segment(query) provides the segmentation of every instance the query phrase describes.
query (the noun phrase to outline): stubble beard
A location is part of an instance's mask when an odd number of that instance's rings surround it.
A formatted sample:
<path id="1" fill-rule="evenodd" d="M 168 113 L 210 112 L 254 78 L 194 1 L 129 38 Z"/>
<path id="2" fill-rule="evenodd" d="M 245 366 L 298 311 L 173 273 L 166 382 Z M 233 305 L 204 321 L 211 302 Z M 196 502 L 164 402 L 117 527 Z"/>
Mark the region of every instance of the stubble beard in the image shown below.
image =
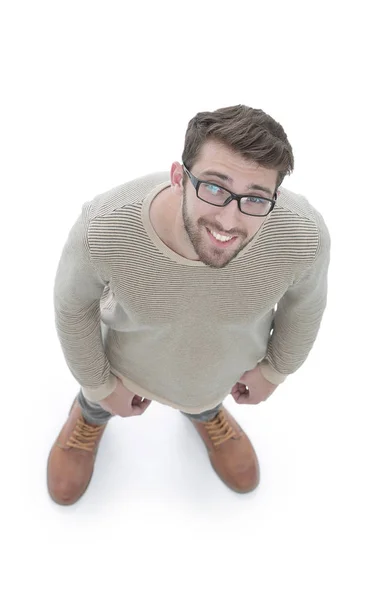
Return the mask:
<path id="1" fill-rule="evenodd" d="M 184 188 L 183 193 L 182 215 L 184 226 L 191 243 L 200 261 L 213 268 L 222 268 L 228 265 L 237 255 L 251 240 L 240 243 L 232 254 L 224 249 L 210 247 L 206 247 L 206 243 L 202 236 L 203 231 L 208 224 L 201 219 L 197 224 L 193 223 L 188 213 L 187 204 L 186 192 Z"/>

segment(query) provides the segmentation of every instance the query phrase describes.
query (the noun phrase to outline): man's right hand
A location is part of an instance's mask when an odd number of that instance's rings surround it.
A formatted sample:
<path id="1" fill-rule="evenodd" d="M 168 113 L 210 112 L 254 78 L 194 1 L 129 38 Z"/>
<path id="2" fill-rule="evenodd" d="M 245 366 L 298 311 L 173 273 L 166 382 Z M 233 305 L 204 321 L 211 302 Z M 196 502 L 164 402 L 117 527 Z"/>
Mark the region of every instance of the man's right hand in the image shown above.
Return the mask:
<path id="1" fill-rule="evenodd" d="M 117 376 L 117 384 L 113 392 L 103 400 L 99 401 L 99 405 L 105 410 L 113 415 L 117 415 L 123 417 L 138 416 L 144 413 L 147 408 L 151 404 L 151 400 L 144 398 L 144 399 L 138 395 L 134 394 L 125 387 L 120 379 Z"/>

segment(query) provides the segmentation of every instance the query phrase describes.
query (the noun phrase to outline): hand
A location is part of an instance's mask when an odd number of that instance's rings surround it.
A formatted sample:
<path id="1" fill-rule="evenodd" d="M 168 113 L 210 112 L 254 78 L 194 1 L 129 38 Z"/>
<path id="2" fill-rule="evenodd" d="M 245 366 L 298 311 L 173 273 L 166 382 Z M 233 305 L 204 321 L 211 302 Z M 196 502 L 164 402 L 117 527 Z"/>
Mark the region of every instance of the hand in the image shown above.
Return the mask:
<path id="1" fill-rule="evenodd" d="M 275 390 L 279 386 L 268 381 L 263 375 L 258 364 L 254 369 L 245 372 L 237 383 L 232 387 L 231 394 L 238 404 L 258 404 L 261 402 L 266 400 Z"/>
<path id="2" fill-rule="evenodd" d="M 138 416 L 144 413 L 151 403 L 151 400 L 141 398 L 139 395 L 134 394 L 125 387 L 120 379 L 117 377 L 117 384 L 113 392 L 103 400 L 99 401 L 99 405 L 105 410 L 113 415 L 117 415 L 123 417 Z"/>

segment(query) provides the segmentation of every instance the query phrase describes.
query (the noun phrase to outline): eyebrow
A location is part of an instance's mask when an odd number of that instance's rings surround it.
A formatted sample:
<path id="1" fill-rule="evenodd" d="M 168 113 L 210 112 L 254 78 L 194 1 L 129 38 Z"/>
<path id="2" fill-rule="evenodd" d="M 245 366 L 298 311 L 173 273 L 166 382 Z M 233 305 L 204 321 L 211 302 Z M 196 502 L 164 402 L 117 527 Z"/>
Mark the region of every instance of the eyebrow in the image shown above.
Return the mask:
<path id="1" fill-rule="evenodd" d="M 230 183 L 233 183 L 233 179 L 227 175 L 213 170 L 206 170 L 202 172 L 200 176 L 205 175 L 209 175 L 218 177 L 224 181 L 226 181 Z M 269 188 L 255 184 L 252 183 L 246 187 L 249 191 L 251 189 L 263 191 L 268 193 L 273 196 L 273 193 Z"/>

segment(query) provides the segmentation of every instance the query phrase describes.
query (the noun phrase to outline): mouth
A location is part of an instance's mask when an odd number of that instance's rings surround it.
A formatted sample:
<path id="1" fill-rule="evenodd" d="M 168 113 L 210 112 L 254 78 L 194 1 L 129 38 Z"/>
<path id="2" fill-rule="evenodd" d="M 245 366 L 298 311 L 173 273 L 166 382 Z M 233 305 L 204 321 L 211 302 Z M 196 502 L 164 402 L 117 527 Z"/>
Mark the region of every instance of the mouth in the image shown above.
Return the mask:
<path id="1" fill-rule="evenodd" d="M 216 233 L 218 232 L 214 232 L 212 233 L 206 226 L 206 229 L 209 239 L 213 242 L 216 247 L 225 248 L 229 247 L 229 246 L 233 245 L 238 238 L 237 236 L 230 237 L 230 239 L 223 239 L 229 237 L 227 236 L 221 236 L 223 235 Z M 217 239 L 216 236 L 220 237 L 218 238 L 224 238 L 222 239 Z"/>

